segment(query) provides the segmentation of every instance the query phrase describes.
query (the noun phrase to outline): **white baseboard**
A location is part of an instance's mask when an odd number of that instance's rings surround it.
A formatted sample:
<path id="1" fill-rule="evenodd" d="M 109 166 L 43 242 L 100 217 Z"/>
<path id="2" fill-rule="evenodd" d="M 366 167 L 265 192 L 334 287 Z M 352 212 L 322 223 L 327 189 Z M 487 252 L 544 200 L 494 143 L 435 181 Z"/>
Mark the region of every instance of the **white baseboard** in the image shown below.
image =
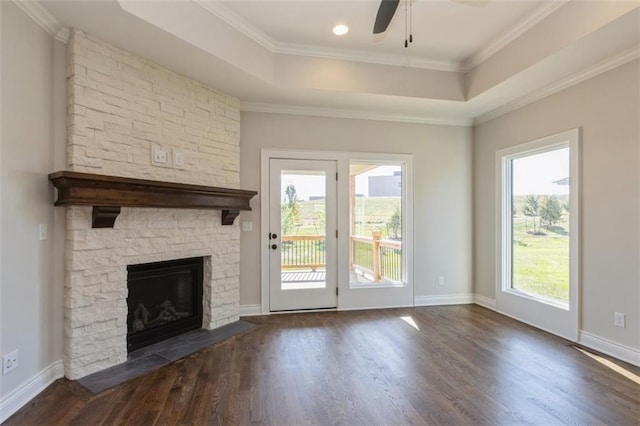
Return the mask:
<path id="1" fill-rule="evenodd" d="M 375 306 L 353 307 L 348 306 L 337 309 L 339 311 L 358 311 L 367 310 L 386 309 L 409 308 L 413 307 L 413 305 L 408 304 L 410 305 L 395 305 Z"/>
<path id="2" fill-rule="evenodd" d="M 414 299 L 415 306 L 430 306 L 447 305 L 470 304 L 474 303 L 474 294 L 450 294 L 448 295 L 420 296 L 416 296 Z"/>
<path id="3" fill-rule="evenodd" d="M 495 299 L 493 299 L 483 296 L 476 294 L 474 296 L 474 303 L 478 305 L 494 311 L 496 310 L 496 304 Z"/>
<path id="4" fill-rule="evenodd" d="M 0 424 L 6 420 L 27 403 L 45 389 L 56 380 L 64 377 L 64 370 L 62 361 L 56 361 L 37 374 L 28 381 L 5 397 L 0 400 Z"/>
<path id="5" fill-rule="evenodd" d="M 640 350 L 629 347 L 612 341 L 585 331 L 580 331 L 578 343 L 595 350 L 629 363 L 636 366 L 640 367 Z"/>
<path id="6" fill-rule="evenodd" d="M 249 316 L 253 316 L 262 315 L 262 311 L 261 310 L 262 308 L 260 304 L 252 304 L 248 305 L 240 305 L 240 311 L 239 315 L 240 317 Z"/>

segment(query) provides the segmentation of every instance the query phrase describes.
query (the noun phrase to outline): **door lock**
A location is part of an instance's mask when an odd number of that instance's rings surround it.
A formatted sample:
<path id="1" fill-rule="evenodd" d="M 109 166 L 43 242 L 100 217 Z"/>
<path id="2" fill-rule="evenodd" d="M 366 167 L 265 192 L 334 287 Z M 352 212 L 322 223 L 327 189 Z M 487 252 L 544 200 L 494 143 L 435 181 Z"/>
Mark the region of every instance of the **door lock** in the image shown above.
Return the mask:
<path id="1" fill-rule="evenodd" d="M 270 233 L 269 235 L 269 239 L 277 239 L 277 234 L 274 233 Z"/>

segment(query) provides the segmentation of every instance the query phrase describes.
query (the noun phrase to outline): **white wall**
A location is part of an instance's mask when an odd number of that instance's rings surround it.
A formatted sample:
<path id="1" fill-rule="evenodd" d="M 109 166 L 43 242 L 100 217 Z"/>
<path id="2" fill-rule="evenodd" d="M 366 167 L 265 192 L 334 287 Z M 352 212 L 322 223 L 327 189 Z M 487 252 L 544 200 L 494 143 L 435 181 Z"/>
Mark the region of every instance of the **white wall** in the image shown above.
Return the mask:
<path id="1" fill-rule="evenodd" d="M 581 128 L 582 205 L 581 214 L 582 235 L 581 282 L 581 329 L 590 334 L 630 348 L 640 349 L 640 192 L 639 133 L 640 111 L 639 64 L 636 60 L 515 111 L 478 126 L 474 130 L 473 156 L 474 206 L 474 289 L 477 294 L 493 299 L 495 295 L 495 152 L 501 149 L 573 128 Z M 618 328 L 613 326 L 613 311 L 627 313 L 627 328 Z"/>
<path id="2" fill-rule="evenodd" d="M 64 222 L 64 214 L 53 207 L 53 191 L 46 174 L 64 166 L 65 132 L 65 46 L 55 41 L 11 2 L 0 2 L 1 18 L 1 122 L 0 201 L 2 213 L 0 222 L 1 236 L 0 303 L 0 353 L 3 355 L 15 349 L 19 349 L 19 367 L 8 375 L 0 377 L 0 399 L 3 410 L 7 409 L 7 396 L 13 394 L 31 379 L 39 375 L 62 358 L 62 317 Z M 49 238 L 45 241 L 38 241 L 38 224 L 48 224 Z"/>
<path id="3" fill-rule="evenodd" d="M 241 121 L 241 188 L 260 190 L 260 148 L 297 149 L 336 151 L 401 153 L 414 155 L 414 194 L 415 296 L 471 294 L 471 129 L 463 127 L 428 125 L 246 112 L 242 112 Z M 253 221 L 253 232 L 241 232 L 241 272 L 240 305 L 260 305 L 260 196 L 251 201 L 252 212 L 241 212 L 240 221 Z M 438 286 L 439 275 L 446 276 L 447 286 Z"/>

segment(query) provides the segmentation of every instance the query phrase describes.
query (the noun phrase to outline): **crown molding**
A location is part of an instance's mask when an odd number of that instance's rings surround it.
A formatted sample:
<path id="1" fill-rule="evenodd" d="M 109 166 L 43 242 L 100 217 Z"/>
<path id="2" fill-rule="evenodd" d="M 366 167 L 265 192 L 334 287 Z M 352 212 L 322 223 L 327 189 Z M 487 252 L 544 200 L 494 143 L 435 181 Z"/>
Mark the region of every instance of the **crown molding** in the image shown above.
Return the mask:
<path id="1" fill-rule="evenodd" d="M 459 62 L 438 61 L 409 57 L 405 55 L 379 54 L 357 50 L 323 48 L 318 46 L 277 42 L 220 2 L 215 0 L 192 0 L 205 10 L 222 20 L 272 53 L 290 55 L 342 60 L 349 60 L 359 62 L 418 68 L 440 71 L 458 72 L 462 71 L 462 66 Z"/>
<path id="2" fill-rule="evenodd" d="M 500 50 L 528 31 L 569 2 L 569 0 L 555 0 L 555 1 L 545 4 L 535 11 L 535 12 L 488 46 L 473 54 L 463 61 L 460 68 L 464 72 L 470 71 Z"/>
<path id="3" fill-rule="evenodd" d="M 490 45 L 461 62 L 451 61 L 440 61 L 411 57 L 403 55 L 381 54 L 355 50 L 325 48 L 317 46 L 288 43 L 281 43 L 274 40 L 217 0 L 192 0 L 203 8 L 273 53 L 291 55 L 343 60 L 350 60 L 359 62 L 408 67 L 451 72 L 468 72 L 488 58 L 509 44 L 566 4 L 570 0 L 557 0 L 542 6 L 526 19 Z"/>
<path id="4" fill-rule="evenodd" d="M 57 40 L 63 43 L 67 44 L 70 34 L 70 30 L 64 26 L 37 1 L 31 1 L 13 0 L 13 3 L 32 19 L 36 23 Z"/>
<path id="5" fill-rule="evenodd" d="M 418 58 L 407 55 L 400 55 L 365 52 L 359 50 L 337 49 L 333 49 L 316 46 L 287 43 L 277 43 L 272 53 L 291 55 L 353 61 L 367 63 L 396 66 L 400 66 L 438 71 L 457 72 L 463 71 L 460 63 L 454 62 L 429 60 L 422 58 Z"/>
<path id="6" fill-rule="evenodd" d="M 471 119 L 459 118 L 449 118 L 405 115 L 401 114 L 384 113 L 356 110 L 347 110 L 331 108 L 324 108 L 292 105 L 263 103 L 241 102 L 241 111 L 246 112 L 254 112 L 295 115 L 323 117 L 368 120 L 398 122 L 420 124 L 427 124 L 457 126 L 471 126 L 473 123 Z"/>
<path id="7" fill-rule="evenodd" d="M 543 5 L 523 21 L 488 46 L 463 61 L 440 61 L 421 58 L 414 58 L 403 55 L 383 54 L 356 50 L 323 48 L 318 46 L 277 42 L 260 30 L 217 0 L 192 0 L 207 11 L 225 22 L 260 45 L 273 53 L 341 60 L 349 60 L 359 62 L 426 69 L 436 71 L 459 72 L 468 72 L 522 35 L 570 1 L 571 0 L 557 0 Z"/>
<path id="8" fill-rule="evenodd" d="M 192 0 L 198 5 L 206 11 L 212 14 L 225 22 L 263 47 L 273 52 L 277 43 L 264 33 L 217 0 Z"/>
<path id="9" fill-rule="evenodd" d="M 520 108 L 551 95 L 625 64 L 633 60 L 640 58 L 640 46 L 635 46 L 583 70 L 558 81 L 550 86 L 534 91 L 522 97 L 493 110 L 478 116 L 473 121 L 473 125 L 481 124 Z"/>

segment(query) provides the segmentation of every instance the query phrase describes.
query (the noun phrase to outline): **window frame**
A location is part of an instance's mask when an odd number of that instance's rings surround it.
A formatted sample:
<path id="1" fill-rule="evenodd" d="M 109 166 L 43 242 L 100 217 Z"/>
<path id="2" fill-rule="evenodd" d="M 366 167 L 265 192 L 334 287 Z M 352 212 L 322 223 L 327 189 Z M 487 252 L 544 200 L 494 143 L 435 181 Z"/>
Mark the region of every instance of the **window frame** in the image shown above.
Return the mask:
<path id="1" fill-rule="evenodd" d="M 530 312 L 519 314 L 526 301 L 537 302 L 547 306 L 554 310 L 564 311 L 572 323 L 570 331 L 554 332 L 551 326 L 543 319 L 541 328 L 564 337 L 572 338 L 578 331 L 580 280 L 579 272 L 580 262 L 580 210 L 579 129 L 576 128 L 539 139 L 500 150 L 496 152 L 496 309 L 511 316 L 518 317 L 536 326 L 535 320 L 525 319 Z M 512 288 L 513 255 L 512 184 L 513 160 L 551 151 L 565 147 L 569 148 L 570 174 L 569 211 L 569 301 L 566 303 Z M 520 306 L 519 310 L 511 310 L 510 303 Z M 514 297 L 523 301 L 514 303 Z"/>
<path id="2" fill-rule="evenodd" d="M 401 242 L 402 260 L 401 280 L 398 282 L 376 283 L 369 283 L 363 284 L 351 282 L 350 278 L 347 282 L 348 288 L 354 290 L 372 288 L 385 288 L 404 287 L 410 285 L 409 277 L 409 273 L 410 268 L 406 254 L 408 250 L 406 240 L 411 238 L 407 236 L 408 229 L 412 229 L 412 224 L 408 223 L 407 205 L 409 205 L 407 189 L 407 169 L 409 166 L 406 159 L 395 160 L 383 159 L 373 159 L 371 158 L 364 160 L 360 158 L 350 158 L 348 163 L 349 167 L 353 164 L 375 164 L 378 166 L 396 166 L 400 167 L 401 173 L 401 198 L 400 202 L 401 216 L 401 232 L 402 238 Z M 351 226 L 350 228 L 353 212 L 350 205 L 349 214 L 349 229 L 348 236 L 349 240 L 353 236 Z M 351 193 L 351 188 L 349 188 L 349 197 L 356 195 Z"/>
<path id="3" fill-rule="evenodd" d="M 502 181 L 502 233 L 503 237 L 502 244 L 502 258 L 503 262 L 502 285 L 502 291 L 512 293 L 522 297 L 527 297 L 568 310 L 569 302 L 563 302 L 517 289 L 513 287 L 513 230 L 514 222 L 513 218 L 514 214 L 513 203 L 513 161 L 516 160 L 561 149 L 568 148 L 571 156 L 571 147 L 568 141 L 566 141 L 524 151 L 502 157 L 502 172 L 503 176 Z M 569 228 L 571 228 L 571 221 L 572 217 L 571 212 L 569 212 Z M 571 269 L 569 264 L 569 276 Z M 569 237 L 571 240 L 571 231 Z"/>

